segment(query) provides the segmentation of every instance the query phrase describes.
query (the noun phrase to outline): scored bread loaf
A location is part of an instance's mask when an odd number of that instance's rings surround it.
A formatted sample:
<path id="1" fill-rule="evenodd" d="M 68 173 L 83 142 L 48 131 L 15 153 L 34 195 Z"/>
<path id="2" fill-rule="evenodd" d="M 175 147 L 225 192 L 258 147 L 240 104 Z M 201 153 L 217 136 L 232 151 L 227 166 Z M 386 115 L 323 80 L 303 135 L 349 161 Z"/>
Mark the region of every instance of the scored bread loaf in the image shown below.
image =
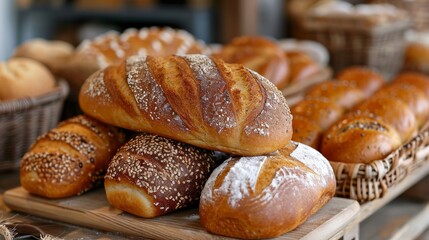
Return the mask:
<path id="1" fill-rule="evenodd" d="M 413 113 L 407 105 L 400 100 L 393 97 L 378 95 L 380 96 L 373 96 L 357 106 L 357 107 L 348 113 L 346 114 L 351 114 L 355 116 L 364 115 L 376 118 L 381 118 L 385 123 L 390 125 L 395 128 L 401 138 L 402 142 L 409 140 L 417 134 L 418 127 L 416 119 Z"/>
<path id="2" fill-rule="evenodd" d="M 329 162 L 317 151 L 303 144 L 292 142 L 277 152 L 267 156 L 233 157 L 226 161 L 214 170 L 204 187 L 201 195 L 199 212 L 201 225 L 210 232 L 221 235 L 230 237 L 251 239 L 276 237 L 297 227 L 318 210 L 332 198 L 335 192 L 335 177 Z"/>
<path id="3" fill-rule="evenodd" d="M 324 133 L 321 145 L 321 153 L 330 161 L 348 163 L 364 163 L 368 164 L 376 160 L 381 160 L 394 150 L 398 148 L 401 144 L 401 138 L 393 127 L 385 123 L 379 118 L 374 118 L 369 116 L 361 115 L 357 116 L 349 115 L 335 124 Z"/>
<path id="4" fill-rule="evenodd" d="M 147 134 L 143 134 L 135 137 L 120 148 L 110 164 L 105 177 L 105 189 L 108 200 L 112 206 L 122 210 L 142 217 L 151 218 L 194 204 L 198 201 L 204 184 L 214 167 L 214 152 L 196 147 L 180 142 L 154 135 Z"/>
<path id="5" fill-rule="evenodd" d="M 38 138 L 21 160 L 20 177 L 21 185 L 30 193 L 49 198 L 62 198 L 80 194 L 102 183 L 104 175 L 112 156 L 115 154 L 117 148 L 121 146 L 125 141 L 125 135 L 116 128 L 104 124 L 89 117 L 80 115 L 61 122 L 58 126 Z"/>
<path id="6" fill-rule="evenodd" d="M 235 38 L 229 43 L 222 47 L 218 53 L 212 56 L 220 58 L 228 63 L 235 63 L 244 65 L 244 66 L 257 72 L 275 84 L 279 89 L 283 89 L 287 85 L 289 78 L 289 70 L 288 59 L 280 45 L 273 41 L 263 37 L 245 36 Z"/>
<path id="7" fill-rule="evenodd" d="M 82 87 L 79 98 L 81 109 L 87 114 L 101 121 L 124 128 L 137 131 L 142 131 L 173 139 L 204 148 L 240 155 L 257 155 L 272 152 L 282 147 L 289 142 L 292 136 L 292 118 L 289 108 L 283 95 L 272 83 L 255 72 L 237 64 L 226 64 L 222 60 L 208 57 L 204 55 L 186 55 L 182 56 L 158 57 L 132 57 L 119 65 L 109 67 L 92 75 Z"/>
<path id="8" fill-rule="evenodd" d="M 122 34 L 111 31 L 99 36 L 93 40 L 86 40 L 81 43 L 69 60 L 64 64 L 61 70 L 61 75 L 70 82 L 72 92 L 77 95 L 80 87 L 87 77 L 98 70 L 118 63 L 131 56 L 137 55 L 166 56 L 174 54 L 188 54 L 203 53 L 205 47 L 203 43 L 197 40 L 190 34 L 183 30 L 177 30 L 166 27 L 164 28 L 153 27 L 149 28 L 143 28 L 139 30 L 131 28 L 126 30 Z"/>

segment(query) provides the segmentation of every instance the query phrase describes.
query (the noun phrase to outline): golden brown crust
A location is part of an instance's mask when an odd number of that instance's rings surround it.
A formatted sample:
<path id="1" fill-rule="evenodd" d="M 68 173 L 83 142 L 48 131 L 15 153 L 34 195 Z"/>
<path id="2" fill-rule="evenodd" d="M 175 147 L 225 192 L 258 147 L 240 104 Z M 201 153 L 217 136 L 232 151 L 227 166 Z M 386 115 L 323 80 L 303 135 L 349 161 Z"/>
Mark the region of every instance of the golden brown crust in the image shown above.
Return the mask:
<path id="1" fill-rule="evenodd" d="M 347 82 L 333 81 L 327 81 L 316 85 L 309 90 L 305 94 L 305 98 L 326 98 L 335 102 L 342 107 L 349 109 L 356 105 L 365 99 L 365 96 L 363 92 L 352 84 Z"/>
<path id="2" fill-rule="evenodd" d="M 402 73 L 396 77 L 393 81 L 393 83 L 400 83 L 412 85 L 416 87 L 425 93 L 428 98 L 429 96 L 429 77 L 426 75 L 415 72 L 404 72 L 406 73 Z"/>
<path id="3" fill-rule="evenodd" d="M 201 195 L 200 206 L 200 220 L 203 227 L 210 232 L 229 237 L 253 239 L 260 238 L 269 238 L 278 236 L 292 230 L 298 226 L 314 213 L 318 211 L 335 194 L 335 178 L 331 167 L 326 159 L 315 150 L 302 144 L 291 142 L 288 146 L 269 156 L 239 157 L 231 158 L 215 169 L 206 184 Z"/>
<path id="4" fill-rule="evenodd" d="M 232 64 L 227 64 L 220 60 L 212 59 L 203 55 L 183 55 L 185 56 L 155 57 L 132 57 L 120 65 L 110 67 L 91 76 L 82 87 L 79 99 L 80 106 L 85 113 L 101 121 L 117 126 L 137 131 L 142 131 L 170 138 L 204 148 L 242 155 L 255 155 L 272 152 L 280 148 L 289 142 L 292 136 L 292 130 L 291 126 L 292 118 L 284 97 L 274 85 L 260 75 L 241 66 Z"/>
<path id="5" fill-rule="evenodd" d="M 290 72 L 289 77 L 289 84 L 299 84 L 307 80 L 312 76 L 321 70 L 321 66 L 318 64 L 309 56 L 306 53 L 297 51 L 289 51 L 285 53 L 288 59 Z"/>
<path id="6" fill-rule="evenodd" d="M 34 60 L 27 58 L 12 58 L 5 62 L 0 62 L 0 100 L 8 100 L 21 98 L 38 96 L 53 90 L 55 86 L 55 79 L 51 72 L 42 64 Z"/>
<path id="7" fill-rule="evenodd" d="M 244 36 L 235 38 L 230 43 L 226 44 L 217 54 L 213 56 L 223 60 L 228 63 L 234 63 L 241 64 L 257 72 L 265 77 L 275 84 L 279 89 L 283 89 L 288 82 L 289 76 L 289 70 L 287 57 L 282 53 L 284 52 L 280 46 L 274 42 L 266 38 L 251 36 Z"/>
<path id="8" fill-rule="evenodd" d="M 320 143 L 323 130 L 322 129 L 318 124 L 305 117 L 298 115 L 294 115 L 293 120 L 293 130 L 294 130 L 292 139 L 293 141 L 302 143 L 307 145 L 315 149 L 318 149 Z"/>
<path id="9" fill-rule="evenodd" d="M 70 81 L 72 92 L 77 95 L 80 87 L 86 79 L 93 73 L 110 65 L 114 65 L 119 63 L 131 56 L 137 55 L 144 56 L 148 55 L 155 56 L 168 56 L 174 54 L 190 54 L 203 53 L 204 49 L 204 44 L 198 41 L 186 31 L 168 28 L 164 28 L 150 27 L 152 28 L 132 29 L 128 29 L 121 34 L 114 32 L 109 32 L 98 37 L 91 41 L 87 40 L 80 45 L 69 60 L 60 71 L 61 76 Z"/>
<path id="10" fill-rule="evenodd" d="M 81 115 L 62 122 L 55 128 L 38 138 L 21 160 L 21 167 L 20 178 L 21 184 L 28 192 L 48 198 L 62 198 L 80 194 L 102 183 L 103 177 L 111 158 L 117 149 L 125 140 L 124 135 L 115 128 L 106 125 L 86 116 Z"/>
<path id="11" fill-rule="evenodd" d="M 402 142 L 409 140 L 417 134 L 418 127 L 416 119 L 414 115 L 407 105 L 400 100 L 392 97 L 386 96 L 373 96 L 358 106 L 352 111 L 348 114 L 358 115 L 362 115 L 369 116 L 375 118 L 381 118 L 385 123 L 390 125 L 395 128 L 401 138 Z"/>
<path id="12" fill-rule="evenodd" d="M 383 95 L 395 98 L 400 100 L 408 106 L 413 113 L 416 118 L 418 126 L 422 126 L 427 120 L 429 116 L 429 99 L 420 88 L 414 86 L 406 83 L 397 82 L 386 86 L 379 90 L 376 94 L 378 96 Z"/>
<path id="13" fill-rule="evenodd" d="M 384 78 L 376 72 L 366 67 L 354 66 L 356 67 L 350 67 L 345 69 L 338 74 L 337 79 L 340 81 L 348 82 L 354 85 L 358 88 L 363 91 L 366 97 L 369 97 L 381 87 L 385 82 Z"/>
<path id="14" fill-rule="evenodd" d="M 394 150 L 398 148 L 401 144 L 401 140 L 398 134 L 394 128 L 384 122 L 380 119 L 367 116 L 353 116 L 349 115 L 326 131 L 321 144 L 321 152 L 329 161 L 349 163 L 363 163 L 368 164 L 376 160 L 381 160 Z"/>
<path id="15" fill-rule="evenodd" d="M 323 130 L 325 130 L 333 124 L 338 120 L 339 120 L 343 113 L 344 113 L 344 109 L 333 101 L 325 98 L 309 98 L 301 101 L 295 105 L 291 108 L 291 112 L 294 117 L 298 115 L 305 117 L 316 123 Z"/>
<path id="16" fill-rule="evenodd" d="M 15 50 L 13 57 L 20 57 L 29 58 L 37 61 L 43 64 L 50 69 L 52 73 L 57 74 L 62 65 L 70 58 L 73 53 L 74 49 L 72 45 L 66 42 L 60 41 L 49 41 L 42 39 L 32 39 L 17 47 Z"/>
<path id="17" fill-rule="evenodd" d="M 121 147 L 113 158 L 110 164 L 105 177 L 105 187 L 108 200 L 112 206 L 127 212 L 140 216 L 150 218 L 165 214 L 196 203 L 199 199 L 201 191 L 205 182 L 208 178 L 214 166 L 214 152 L 202 149 L 180 142 L 150 134 L 142 134 L 135 137 Z"/>

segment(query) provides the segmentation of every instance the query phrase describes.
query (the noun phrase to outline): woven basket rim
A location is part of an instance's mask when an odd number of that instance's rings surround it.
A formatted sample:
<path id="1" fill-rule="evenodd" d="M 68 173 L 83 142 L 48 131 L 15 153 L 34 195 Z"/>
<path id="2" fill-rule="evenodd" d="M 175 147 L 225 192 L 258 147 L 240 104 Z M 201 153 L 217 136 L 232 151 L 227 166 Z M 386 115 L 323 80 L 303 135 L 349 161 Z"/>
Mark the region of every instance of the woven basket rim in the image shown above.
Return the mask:
<path id="1" fill-rule="evenodd" d="M 37 96 L 33 97 L 29 97 L 0 102 L 0 114 L 6 114 L 30 109 L 34 107 L 42 105 L 62 99 L 66 98 L 69 92 L 69 87 L 67 83 L 64 79 L 59 79 L 55 88 L 51 91 L 47 93 Z"/>

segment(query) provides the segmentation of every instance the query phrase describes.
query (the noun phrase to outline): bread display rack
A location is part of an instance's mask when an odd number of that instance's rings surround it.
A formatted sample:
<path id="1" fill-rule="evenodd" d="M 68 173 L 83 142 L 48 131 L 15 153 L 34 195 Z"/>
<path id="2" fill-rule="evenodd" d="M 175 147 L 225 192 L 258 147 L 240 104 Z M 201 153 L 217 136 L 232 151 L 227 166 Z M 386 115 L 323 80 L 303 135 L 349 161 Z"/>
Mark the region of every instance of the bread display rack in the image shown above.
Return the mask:
<path id="1" fill-rule="evenodd" d="M 21 157 L 38 136 L 56 126 L 61 115 L 64 100 L 68 94 L 69 90 L 68 84 L 64 80 L 60 80 L 56 88 L 51 92 L 35 97 L 31 97 L 7 101 L 0 103 L 0 135 L 2 136 L 0 139 L 0 171 L 15 169 L 19 167 Z"/>

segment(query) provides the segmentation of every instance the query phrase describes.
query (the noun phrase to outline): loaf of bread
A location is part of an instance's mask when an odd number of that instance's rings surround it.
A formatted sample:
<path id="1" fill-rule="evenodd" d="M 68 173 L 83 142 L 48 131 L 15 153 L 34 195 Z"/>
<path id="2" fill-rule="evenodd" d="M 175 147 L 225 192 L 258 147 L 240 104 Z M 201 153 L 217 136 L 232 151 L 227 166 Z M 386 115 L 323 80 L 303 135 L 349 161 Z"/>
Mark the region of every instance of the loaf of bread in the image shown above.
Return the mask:
<path id="1" fill-rule="evenodd" d="M 250 239 L 269 238 L 275 237 L 292 230 L 302 223 L 332 198 L 335 192 L 335 177 L 329 162 L 317 151 L 303 144 L 292 142 L 277 152 L 267 156 L 235 157 L 228 160 L 214 170 L 204 187 L 201 197 L 199 210 L 201 225 L 210 232 L 229 237 Z"/>
<path id="2" fill-rule="evenodd" d="M 340 119 L 344 112 L 344 109 L 333 101 L 326 98 L 309 98 L 301 101 L 295 105 L 291 108 L 291 112 L 294 117 L 298 115 L 305 117 L 310 120 L 316 123 L 323 130 L 325 130 L 333 124 Z M 292 125 L 295 132 L 295 125 Z"/>
<path id="3" fill-rule="evenodd" d="M 390 153 L 401 145 L 401 139 L 399 135 L 393 127 L 385 123 L 380 119 L 367 116 L 353 116 L 349 115 L 339 122 L 334 125 L 325 132 L 321 144 L 321 153 L 330 161 L 348 163 L 362 163 L 369 164 L 375 160 L 380 160 L 384 158 Z"/>
<path id="4" fill-rule="evenodd" d="M 288 51 L 285 53 L 289 63 L 289 67 L 290 71 L 288 84 L 292 85 L 293 84 L 299 84 L 307 81 L 309 77 L 313 76 L 319 72 L 322 68 L 320 64 L 319 64 L 308 55 L 306 53 L 298 51 Z"/>
<path id="5" fill-rule="evenodd" d="M 429 77 L 426 75 L 414 72 L 408 72 L 398 75 L 393 81 L 393 83 L 400 83 L 412 85 L 416 87 L 425 93 L 428 98 L 429 98 Z"/>
<path id="6" fill-rule="evenodd" d="M 358 89 L 355 85 L 348 82 L 336 81 L 325 81 L 310 88 L 305 94 L 304 98 L 326 98 L 337 103 L 337 104 L 346 109 L 349 109 L 356 105 L 365 99 L 365 95 L 362 90 Z"/>
<path id="7" fill-rule="evenodd" d="M 18 57 L 29 58 L 37 61 L 43 64 L 50 69 L 51 73 L 58 74 L 60 68 L 66 63 L 73 53 L 74 47 L 70 44 L 63 41 L 50 41 L 42 39 L 32 39 L 17 47 L 14 52 L 13 57 Z"/>
<path id="8" fill-rule="evenodd" d="M 302 143 L 311 147 L 315 149 L 318 149 L 323 131 L 321 127 L 310 119 L 306 117 L 299 115 L 293 115 L 293 123 L 292 121 L 293 129 L 293 133 L 292 140 L 296 142 Z"/>
<path id="9" fill-rule="evenodd" d="M 127 29 L 124 33 L 120 34 L 112 31 L 104 34 L 92 40 L 87 40 L 81 43 L 73 55 L 61 70 L 61 75 L 70 82 L 72 92 L 77 94 L 85 79 L 98 70 L 118 63 L 131 56 L 138 55 L 143 56 L 147 55 L 156 56 L 168 56 L 174 54 L 184 54 L 203 53 L 204 49 L 204 44 L 196 39 L 186 31 L 168 28 L 164 28 L 150 27 L 152 28 L 132 29 Z"/>
<path id="10" fill-rule="evenodd" d="M 21 98 L 38 96 L 53 90 L 55 86 L 55 79 L 51 72 L 44 66 L 40 63 L 34 60 L 23 58 L 12 58 L 7 61 L 0 63 L 0 100 L 8 100 Z"/>
<path id="11" fill-rule="evenodd" d="M 86 116 L 81 115 L 61 122 L 58 126 L 38 138 L 21 160 L 20 177 L 21 185 L 29 192 L 33 194 L 49 198 L 62 198 L 81 194 L 102 183 L 104 175 L 112 156 L 115 154 L 117 148 L 121 146 L 125 141 L 124 134 L 117 129 L 104 124 Z"/>
<path id="12" fill-rule="evenodd" d="M 109 166 L 105 179 L 105 189 L 108 201 L 114 207 L 139 216 L 150 218 L 165 214 L 190 205 L 197 203 L 204 185 L 214 167 L 214 152 L 196 147 L 180 142 L 150 134 L 143 134 L 137 136 L 121 147 L 113 158 Z"/>
<path id="13" fill-rule="evenodd" d="M 407 83 L 395 82 L 394 83 L 386 86 L 379 90 L 376 94 L 378 96 L 382 95 L 387 96 L 398 99 L 405 103 L 413 113 L 417 121 L 419 127 L 423 125 L 427 120 L 429 116 L 429 99 L 421 89 Z"/>
<path id="14" fill-rule="evenodd" d="M 380 118 L 387 124 L 391 125 L 398 133 L 401 138 L 402 142 L 405 142 L 413 137 L 417 134 L 418 127 L 416 119 L 413 113 L 407 105 L 400 100 L 393 97 L 379 95 L 381 96 L 374 96 L 360 104 L 352 111 L 347 114 L 360 115 L 364 115 L 376 118 Z"/>
<path id="15" fill-rule="evenodd" d="M 280 45 L 273 41 L 263 37 L 243 36 L 234 39 L 223 47 L 218 54 L 213 55 L 213 56 L 221 59 L 228 63 L 236 63 L 244 65 L 244 66 L 257 72 L 275 84 L 279 89 L 283 89 L 287 85 L 289 77 L 289 67 L 287 58 L 285 55 L 283 50 Z"/>
<path id="16" fill-rule="evenodd" d="M 92 75 L 82 87 L 79 98 L 80 107 L 86 114 L 106 123 L 135 131 L 142 131 L 173 139 L 207 149 L 216 150 L 239 155 L 258 155 L 272 152 L 286 145 L 292 137 L 292 117 L 285 99 L 280 91 L 269 81 L 255 72 L 236 64 L 226 64 L 222 60 L 208 57 L 204 55 L 185 55 L 183 56 L 157 57 L 132 57 L 118 65 L 109 67 Z"/>
<path id="17" fill-rule="evenodd" d="M 352 84 L 362 91 L 365 95 L 365 97 L 369 97 L 373 95 L 380 87 L 384 85 L 385 81 L 383 77 L 378 73 L 366 67 L 356 66 L 354 67 L 350 67 L 345 69 L 338 74 L 336 78 L 341 81 L 347 82 Z"/>

